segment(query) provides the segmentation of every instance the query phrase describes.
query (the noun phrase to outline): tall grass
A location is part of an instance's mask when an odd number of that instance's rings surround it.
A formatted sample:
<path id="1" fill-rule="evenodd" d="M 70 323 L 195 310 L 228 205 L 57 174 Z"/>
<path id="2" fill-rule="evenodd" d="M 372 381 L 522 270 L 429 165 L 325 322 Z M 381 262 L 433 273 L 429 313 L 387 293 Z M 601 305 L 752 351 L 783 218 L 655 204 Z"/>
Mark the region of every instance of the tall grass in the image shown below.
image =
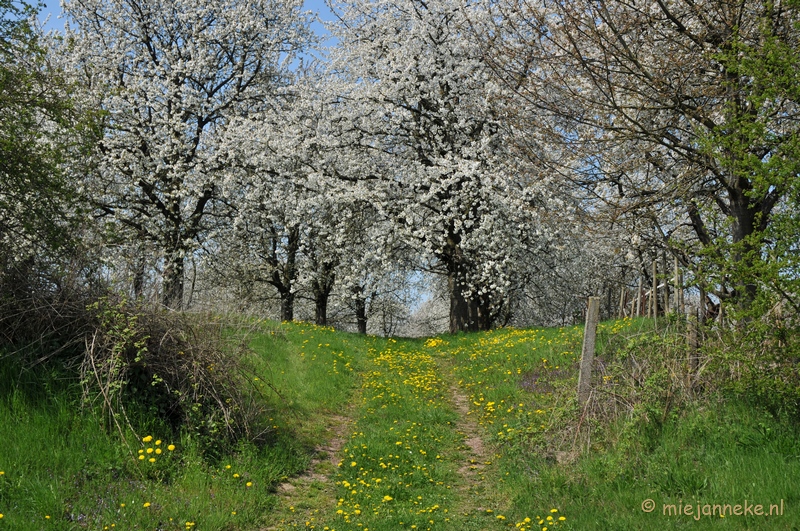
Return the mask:
<path id="1" fill-rule="evenodd" d="M 252 335 L 252 357 L 246 360 L 253 372 L 252 393 L 260 399 L 271 429 L 268 439 L 258 446 L 243 441 L 223 454 L 208 454 L 205 444 L 192 429 L 175 432 L 169 423 L 147 408 L 129 413 L 136 434 L 126 429 L 124 439 L 108 424 L 100 407 L 86 407 L 77 374 L 60 369 L 55 362 L 24 370 L 9 357 L 0 356 L 0 505 L 0 527 L 22 531 L 48 529 L 209 529 L 252 529 L 271 524 L 276 484 L 307 468 L 315 446 L 326 436 L 322 414 L 338 412 L 348 403 L 357 383 L 353 362 L 342 361 L 341 353 L 347 351 L 349 361 L 364 350 L 364 339 L 308 325 L 269 325 Z"/>
<path id="2" fill-rule="evenodd" d="M 522 529 L 800 529 L 800 432 L 795 421 L 752 399 L 740 387 L 717 384 L 730 358 L 741 366 L 743 358 L 705 349 L 706 376 L 694 386 L 685 386 L 685 354 L 678 323 L 657 331 L 645 320 L 601 323 L 594 398 L 589 407 L 576 401 L 577 368 L 582 328 L 504 330 L 420 340 L 399 340 L 358 336 L 304 324 L 270 324 L 252 329 L 246 363 L 245 396 L 257 400 L 270 434 L 257 445 L 244 440 L 209 453 L 207 435 L 192 429 L 174 430 L 172 424 L 147 407 L 128 411 L 135 433 L 109 427 L 100 407 L 87 407 L 78 377 L 52 360 L 27 370 L 0 354 L 0 530 L 76 529 L 251 530 L 266 527 L 388 531 L 398 529 L 461 530 Z M 346 438 L 334 464 L 324 463 L 332 483 L 309 490 L 301 505 L 283 507 L 275 491 L 279 484 L 307 469 L 317 449 L 335 434 Z M 702 511 L 705 506 L 750 506 L 747 514 L 687 515 L 686 507 Z M 485 462 L 472 462 L 466 438 L 481 435 Z M 752 510 L 759 503 L 766 512 L 773 503 L 784 509 L 781 515 L 757 516 Z M 459 416 L 453 390 L 468 397 L 468 415 Z M 645 501 L 652 500 L 653 511 L 643 511 Z"/>
<path id="3" fill-rule="evenodd" d="M 537 513 L 545 527 L 548 506 L 556 507 L 569 516 L 567 526 L 573 529 L 656 529 L 661 528 L 800 529 L 800 483 L 800 431 L 796 424 L 773 414 L 741 394 L 731 393 L 710 376 L 679 400 L 668 396 L 670 388 L 677 394 L 686 378 L 675 372 L 685 367 L 685 353 L 678 344 L 686 344 L 676 325 L 655 335 L 648 321 L 601 322 L 595 400 L 588 409 L 575 400 L 582 328 L 538 330 L 503 330 L 463 337 L 454 356 L 455 370 L 472 399 L 471 415 L 476 415 L 503 457 L 499 461 L 504 491 L 513 502 L 512 515 Z M 782 502 L 782 515 L 757 516 L 751 507 L 761 503 L 765 512 Z M 725 504 L 730 505 L 722 517 L 695 514 Z M 745 499 L 751 510 L 744 515 L 729 514 L 738 503 L 744 514 Z M 673 513 L 688 504 L 695 508 L 691 515 Z M 653 500 L 653 511 L 642 510 L 646 500 Z"/>

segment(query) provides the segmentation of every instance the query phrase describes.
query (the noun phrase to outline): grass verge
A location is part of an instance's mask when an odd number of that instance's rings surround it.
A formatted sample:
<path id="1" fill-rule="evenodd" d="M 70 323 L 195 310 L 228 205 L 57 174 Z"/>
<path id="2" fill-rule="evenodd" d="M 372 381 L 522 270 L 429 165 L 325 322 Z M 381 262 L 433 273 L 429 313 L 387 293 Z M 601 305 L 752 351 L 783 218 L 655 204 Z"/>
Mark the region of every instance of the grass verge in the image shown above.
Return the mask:
<path id="1" fill-rule="evenodd" d="M 327 436 L 324 414 L 338 412 L 348 403 L 357 381 L 353 362 L 363 350 L 365 339 L 310 325 L 288 324 L 265 326 L 253 336 L 253 387 L 265 403 L 271 427 L 267 443 L 259 446 L 243 443 L 225 453 L 209 455 L 193 431 L 173 433 L 165 421 L 145 412 L 131 413 L 138 435 L 128 432 L 123 442 L 115 430 L 105 430 L 106 416 L 82 405 L 82 393 L 78 380 L 55 364 L 24 370 L 9 357 L 0 357 L 0 423 L 3 439 L 0 451 L 0 528 L 37 531 L 44 529 L 178 529 L 251 530 L 271 524 L 276 501 L 275 486 L 306 469 L 317 444 Z"/>
<path id="2" fill-rule="evenodd" d="M 505 481 L 499 486 L 512 503 L 508 515 L 515 518 L 531 515 L 532 529 L 602 529 L 645 530 L 662 528 L 723 529 L 800 529 L 800 450 L 797 425 L 719 389 L 707 389 L 678 404 L 672 386 L 681 380 L 669 372 L 676 368 L 662 360 L 656 346 L 680 337 L 673 332 L 664 334 L 661 343 L 651 340 L 652 326 L 646 321 L 601 322 L 599 345 L 610 350 L 622 338 L 634 338 L 635 356 L 625 353 L 627 366 L 601 352 L 595 388 L 603 403 L 600 413 L 580 407 L 575 397 L 582 328 L 540 330 L 502 330 L 443 339 L 441 356 L 452 356 L 455 374 L 470 399 L 470 412 L 484 429 L 486 440 L 498 449 L 500 473 Z M 614 382 L 624 375 L 612 367 L 625 366 L 627 392 Z M 648 373 L 631 377 L 645 362 L 652 365 Z"/>
<path id="3" fill-rule="evenodd" d="M 364 337 L 303 324 L 267 325 L 252 336 L 251 391 L 269 412 L 266 445 L 242 444 L 221 453 L 206 452 L 208 433 L 174 432 L 157 415 L 137 414 L 137 432 L 121 440 L 114 429 L 103 429 L 105 416 L 81 405 L 81 385 L 53 364 L 26 371 L 0 356 L 0 515 L 0 529 L 29 530 L 54 529 L 271 530 L 301 528 L 335 531 L 443 530 L 447 531 L 693 528 L 698 529 L 800 529 L 800 434 L 794 421 L 701 378 L 688 383 L 682 372 L 682 338 L 673 331 L 654 334 L 646 320 L 601 323 L 594 402 L 583 408 L 575 399 L 582 328 L 507 330 L 418 340 L 399 340 Z M 715 366 L 710 353 L 699 364 L 710 372 L 730 370 L 723 355 Z"/>

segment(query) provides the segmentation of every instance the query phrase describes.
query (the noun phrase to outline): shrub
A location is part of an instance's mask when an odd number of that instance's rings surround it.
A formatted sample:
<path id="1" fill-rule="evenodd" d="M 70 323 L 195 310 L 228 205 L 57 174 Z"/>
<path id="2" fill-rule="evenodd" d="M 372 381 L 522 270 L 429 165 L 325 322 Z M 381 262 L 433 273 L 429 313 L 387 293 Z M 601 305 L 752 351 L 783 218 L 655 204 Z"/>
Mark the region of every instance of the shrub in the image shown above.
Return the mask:
<path id="1" fill-rule="evenodd" d="M 593 398 L 586 411 L 598 426 L 608 425 L 623 417 L 625 429 L 616 435 L 624 439 L 628 430 L 644 436 L 644 440 L 655 440 L 668 420 L 682 415 L 690 405 L 709 399 L 735 398 L 746 402 L 758 409 L 766 409 L 776 418 L 800 421 L 800 335 L 795 325 L 771 315 L 764 315 L 761 319 L 727 328 L 715 324 L 698 331 L 695 339 L 691 339 L 687 324 L 683 319 L 673 319 L 669 326 L 659 331 L 654 330 L 623 334 L 611 339 L 598 361 L 600 369 L 596 375 Z"/>
<path id="2" fill-rule="evenodd" d="M 62 256 L 60 263 L 47 263 L 32 257 L 16 262 L 0 251 L 0 346 L 24 365 L 31 366 L 51 358 L 59 358 L 64 364 L 69 365 L 80 357 L 83 344 L 83 338 L 89 329 L 89 318 L 86 307 L 96 289 L 88 284 L 82 275 L 85 263 L 81 257 L 70 260 Z M 71 268 L 72 274 L 63 273 Z"/>
<path id="3" fill-rule="evenodd" d="M 746 400 L 754 405 L 764 408 L 776 417 L 785 417 L 795 422 L 800 420 L 800 328 L 794 319 L 787 319 L 771 311 L 759 319 L 747 321 L 745 325 L 733 328 L 705 348 L 711 357 L 710 366 L 723 382 L 726 391 Z"/>
<path id="4" fill-rule="evenodd" d="M 263 440 L 270 430 L 264 422 L 265 405 L 254 386 L 249 383 L 255 380 L 248 367 L 247 334 L 242 333 L 242 323 L 235 323 L 207 315 L 196 315 L 151 309 L 124 299 L 114 300 L 106 296 L 89 307 L 94 316 L 93 331 L 86 339 L 86 350 L 80 373 L 85 399 L 90 404 L 100 403 L 109 423 L 123 432 L 123 422 L 133 429 L 128 410 L 164 420 L 175 432 L 184 429 L 196 438 L 206 452 L 215 452 L 241 439 L 257 442 Z"/>

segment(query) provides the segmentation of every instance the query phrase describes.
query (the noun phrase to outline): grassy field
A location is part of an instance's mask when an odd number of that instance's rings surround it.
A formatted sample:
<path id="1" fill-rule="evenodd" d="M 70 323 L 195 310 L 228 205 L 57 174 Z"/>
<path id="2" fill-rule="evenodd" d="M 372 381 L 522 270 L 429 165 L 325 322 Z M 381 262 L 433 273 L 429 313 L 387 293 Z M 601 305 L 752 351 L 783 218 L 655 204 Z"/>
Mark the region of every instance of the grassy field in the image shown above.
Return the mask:
<path id="1" fill-rule="evenodd" d="M 271 428 L 269 443 L 260 447 L 245 444 L 210 456 L 192 433 L 172 434 L 157 416 L 133 419 L 138 433 L 127 430 L 125 439 L 91 408 L 82 407 L 80 387 L 63 372 L 45 367 L 22 370 L 7 359 L 0 361 L 0 529 L 276 530 L 281 529 L 355 530 L 646 529 L 800 529 L 800 439 L 795 428 L 752 405 L 714 393 L 661 415 L 646 408 L 648 401 L 615 415 L 587 415 L 574 398 L 582 329 L 496 330 L 491 332 L 413 340 L 364 337 L 306 324 L 265 325 L 252 339 L 253 385 L 269 404 Z M 600 351 L 621 335 L 648 335 L 646 322 L 619 321 L 600 324 Z M 599 375 L 600 391 L 618 375 Z"/>
<path id="2" fill-rule="evenodd" d="M 79 385 L 61 373 L 44 369 L 22 370 L 7 359 L 0 363 L 0 529 L 26 530 L 57 529 L 259 529 L 271 523 L 276 499 L 274 486 L 307 468 L 319 441 L 325 436 L 325 417 L 346 407 L 359 378 L 352 360 L 364 358 L 367 339 L 310 326 L 286 325 L 280 328 L 270 327 L 253 338 L 255 374 L 253 385 L 260 388 L 271 407 L 273 427 L 270 444 L 260 448 L 244 444 L 228 455 L 211 458 L 201 454 L 197 440 L 190 432 L 172 436 L 157 417 L 136 419 L 142 429 L 136 434 L 128 432 L 123 442 L 114 428 L 104 429 L 105 420 L 82 405 Z"/>

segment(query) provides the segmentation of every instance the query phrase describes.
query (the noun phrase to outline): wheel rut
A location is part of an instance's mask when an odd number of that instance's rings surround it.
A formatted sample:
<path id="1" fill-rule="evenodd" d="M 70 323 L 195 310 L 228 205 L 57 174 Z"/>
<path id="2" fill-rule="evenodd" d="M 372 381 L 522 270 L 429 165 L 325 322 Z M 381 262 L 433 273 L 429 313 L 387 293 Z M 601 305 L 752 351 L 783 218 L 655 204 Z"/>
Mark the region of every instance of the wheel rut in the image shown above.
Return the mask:
<path id="1" fill-rule="evenodd" d="M 483 429 L 470 413 L 469 398 L 458 384 L 454 371 L 454 365 L 448 359 L 441 357 L 438 360 L 442 378 L 447 382 L 452 408 L 457 413 L 456 430 L 463 438 L 462 451 L 464 455 L 463 462 L 458 470 L 461 480 L 458 490 L 460 500 L 455 510 L 462 517 L 468 519 L 469 524 L 473 524 L 476 518 L 480 518 L 480 530 L 505 529 L 504 524 L 493 517 L 501 514 L 508 504 L 498 494 L 497 484 L 500 480 L 496 468 L 492 466 L 496 455 L 496 450 L 486 443 L 481 435 Z"/>
<path id="2" fill-rule="evenodd" d="M 330 438 L 320 443 L 314 450 L 314 455 L 307 469 L 302 473 L 288 479 L 276 487 L 277 505 L 273 513 L 275 523 L 261 531 L 278 531 L 287 529 L 306 528 L 308 524 L 316 521 L 334 508 L 336 501 L 334 493 L 335 483 L 332 478 L 338 466 L 338 454 L 346 443 L 354 422 L 350 416 L 331 415 L 326 418 L 326 433 L 330 434 Z"/>

